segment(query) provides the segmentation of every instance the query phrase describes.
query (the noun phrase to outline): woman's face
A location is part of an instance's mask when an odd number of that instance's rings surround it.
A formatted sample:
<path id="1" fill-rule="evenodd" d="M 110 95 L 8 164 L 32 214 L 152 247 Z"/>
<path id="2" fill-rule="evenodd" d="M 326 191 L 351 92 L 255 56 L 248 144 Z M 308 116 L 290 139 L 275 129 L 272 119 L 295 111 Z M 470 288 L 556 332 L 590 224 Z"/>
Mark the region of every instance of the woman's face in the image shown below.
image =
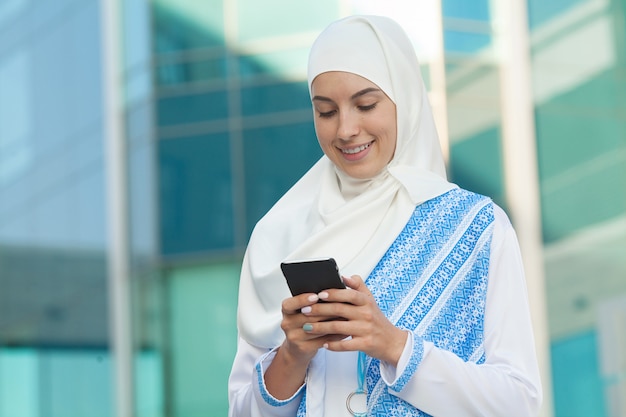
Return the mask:
<path id="1" fill-rule="evenodd" d="M 366 179 L 376 177 L 391 160 L 395 151 L 397 135 L 396 120 L 396 106 L 391 100 L 377 85 L 362 77 L 351 72 L 323 72 L 313 80 L 311 88 L 315 113 L 314 122 L 318 139 L 324 154 L 342 171 L 353 178 Z"/>

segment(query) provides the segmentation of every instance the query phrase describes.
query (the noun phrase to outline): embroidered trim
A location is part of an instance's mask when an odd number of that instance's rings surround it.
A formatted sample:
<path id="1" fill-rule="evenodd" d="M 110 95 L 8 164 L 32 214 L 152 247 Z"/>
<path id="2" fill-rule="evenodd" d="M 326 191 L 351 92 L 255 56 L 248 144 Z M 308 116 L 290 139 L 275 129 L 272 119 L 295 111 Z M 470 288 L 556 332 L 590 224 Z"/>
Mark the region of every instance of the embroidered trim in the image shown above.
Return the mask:
<path id="1" fill-rule="evenodd" d="M 424 350 L 424 339 L 418 335 L 414 333 L 413 336 L 413 349 L 409 361 L 402 374 L 394 384 L 389 387 L 392 391 L 398 392 L 402 391 L 416 371 L 423 358 Z"/>
<path id="2" fill-rule="evenodd" d="M 268 355 L 274 353 L 272 351 L 262 357 L 256 365 L 256 369 L 258 386 L 260 393 L 262 397 L 266 403 L 272 406 L 277 407 L 283 406 L 288 404 L 295 400 L 304 389 L 307 384 L 303 384 L 294 394 L 294 395 L 289 398 L 285 400 L 279 400 L 272 396 L 267 390 L 263 376 L 264 374 L 262 366 L 262 362 L 266 359 Z"/>
<path id="3" fill-rule="evenodd" d="M 388 392 L 398 392 L 404 389 L 416 371 L 423 358 L 424 341 L 431 341 L 438 347 L 448 350 L 465 360 L 481 358 L 484 362 L 483 327 L 491 237 L 493 228 L 493 206 L 490 199 L 458 188 L 417 207 L 413 216 L 366 281 L 381 309 L 395 325 L 413 331 L 414 343 L 410 359 L 403 373 L 393 385 L 388 387 L 380 376 L 379 361 L 374 359 L 369 363 L 367 373 L 369 415 L 374 416 L 402 415 L 423 417 L 427 414 Z"/>

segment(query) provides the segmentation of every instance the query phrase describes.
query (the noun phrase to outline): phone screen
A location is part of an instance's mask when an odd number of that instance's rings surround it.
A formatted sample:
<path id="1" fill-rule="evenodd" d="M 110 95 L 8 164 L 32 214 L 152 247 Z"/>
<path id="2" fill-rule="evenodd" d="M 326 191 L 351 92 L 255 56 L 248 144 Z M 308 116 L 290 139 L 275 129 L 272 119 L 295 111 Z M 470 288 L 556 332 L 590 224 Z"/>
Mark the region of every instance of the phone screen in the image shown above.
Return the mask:
<path id="1" fill-rule="evenodd" d="M 286 262 L 281 263 L 281 268 L 291 292 L 293 296 L 305 293 L 318 293 L 327 289 L 337 288 L 342 289 L 346 288 L 340 276 L 336 262 L 333 258 L 318 259 Z"/>

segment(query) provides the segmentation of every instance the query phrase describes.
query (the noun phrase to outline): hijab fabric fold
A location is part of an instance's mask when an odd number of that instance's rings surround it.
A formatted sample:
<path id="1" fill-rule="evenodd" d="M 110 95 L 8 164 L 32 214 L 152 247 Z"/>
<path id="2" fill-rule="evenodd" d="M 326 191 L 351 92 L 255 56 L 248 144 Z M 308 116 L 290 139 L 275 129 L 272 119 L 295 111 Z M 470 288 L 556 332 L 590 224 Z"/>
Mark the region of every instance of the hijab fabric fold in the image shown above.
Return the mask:
<path id="1" fill-rule="evenodd" d="M 279 264 L 285 260 L 334 257 L 343 276 L 357 274 L 366 278 L 404 227 L 416 206 L 457 187 L 447 181 L 444 163 L 431 110 L 413 46 L 401 27 L 391 19 L 379 16 L 352 16 L 333 23 L 324 30 L 313 44 L 309 57 L 308 72 L 309 91 L 314 80 L 321 73 L 332 71 L 350 72 L 365 78 L 377 85 L 396 105 L 398 137 L 394 156 L 385 169 L 374 178 L 366 180 L 355 179 L 338 170 L 326 156 L 322 157 L 270 210 L 257 224 L 251 236 L 242 266 L 239 294 L 238 324 L 240 334 L 250 345 L 271 348 L 281 345 L 284 335 L 280 327 L 282 300 L 291 296 Z"/>

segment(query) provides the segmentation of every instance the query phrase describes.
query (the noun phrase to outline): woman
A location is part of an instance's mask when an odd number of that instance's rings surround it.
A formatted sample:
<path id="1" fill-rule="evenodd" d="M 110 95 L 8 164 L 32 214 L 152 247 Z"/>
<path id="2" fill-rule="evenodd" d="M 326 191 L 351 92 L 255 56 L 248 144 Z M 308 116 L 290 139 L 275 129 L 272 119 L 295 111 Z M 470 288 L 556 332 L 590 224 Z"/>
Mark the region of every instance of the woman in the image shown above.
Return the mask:
<path id="1" fill-rule="evenodd" d="M 308 73 L 316 133 L 325 155 L 289 190 L 254 228 L 242 266 L 238 316 L 240 339 L 229 383 L 230 416 L 339 416 L 362 415 L 389 416 L 535 416 L 542 398 L 519 250 L 515 234 L 504 212 L 488 198 L 461 189 L 447 181 L 432 115 L 411 41 L 393 20 L 375 16 L 354 16 L 332 23 L 318 38 L 310 51 Z M 335 257 L 347 287 L 291 297 L 279 265 L 283 260 Z"/>

